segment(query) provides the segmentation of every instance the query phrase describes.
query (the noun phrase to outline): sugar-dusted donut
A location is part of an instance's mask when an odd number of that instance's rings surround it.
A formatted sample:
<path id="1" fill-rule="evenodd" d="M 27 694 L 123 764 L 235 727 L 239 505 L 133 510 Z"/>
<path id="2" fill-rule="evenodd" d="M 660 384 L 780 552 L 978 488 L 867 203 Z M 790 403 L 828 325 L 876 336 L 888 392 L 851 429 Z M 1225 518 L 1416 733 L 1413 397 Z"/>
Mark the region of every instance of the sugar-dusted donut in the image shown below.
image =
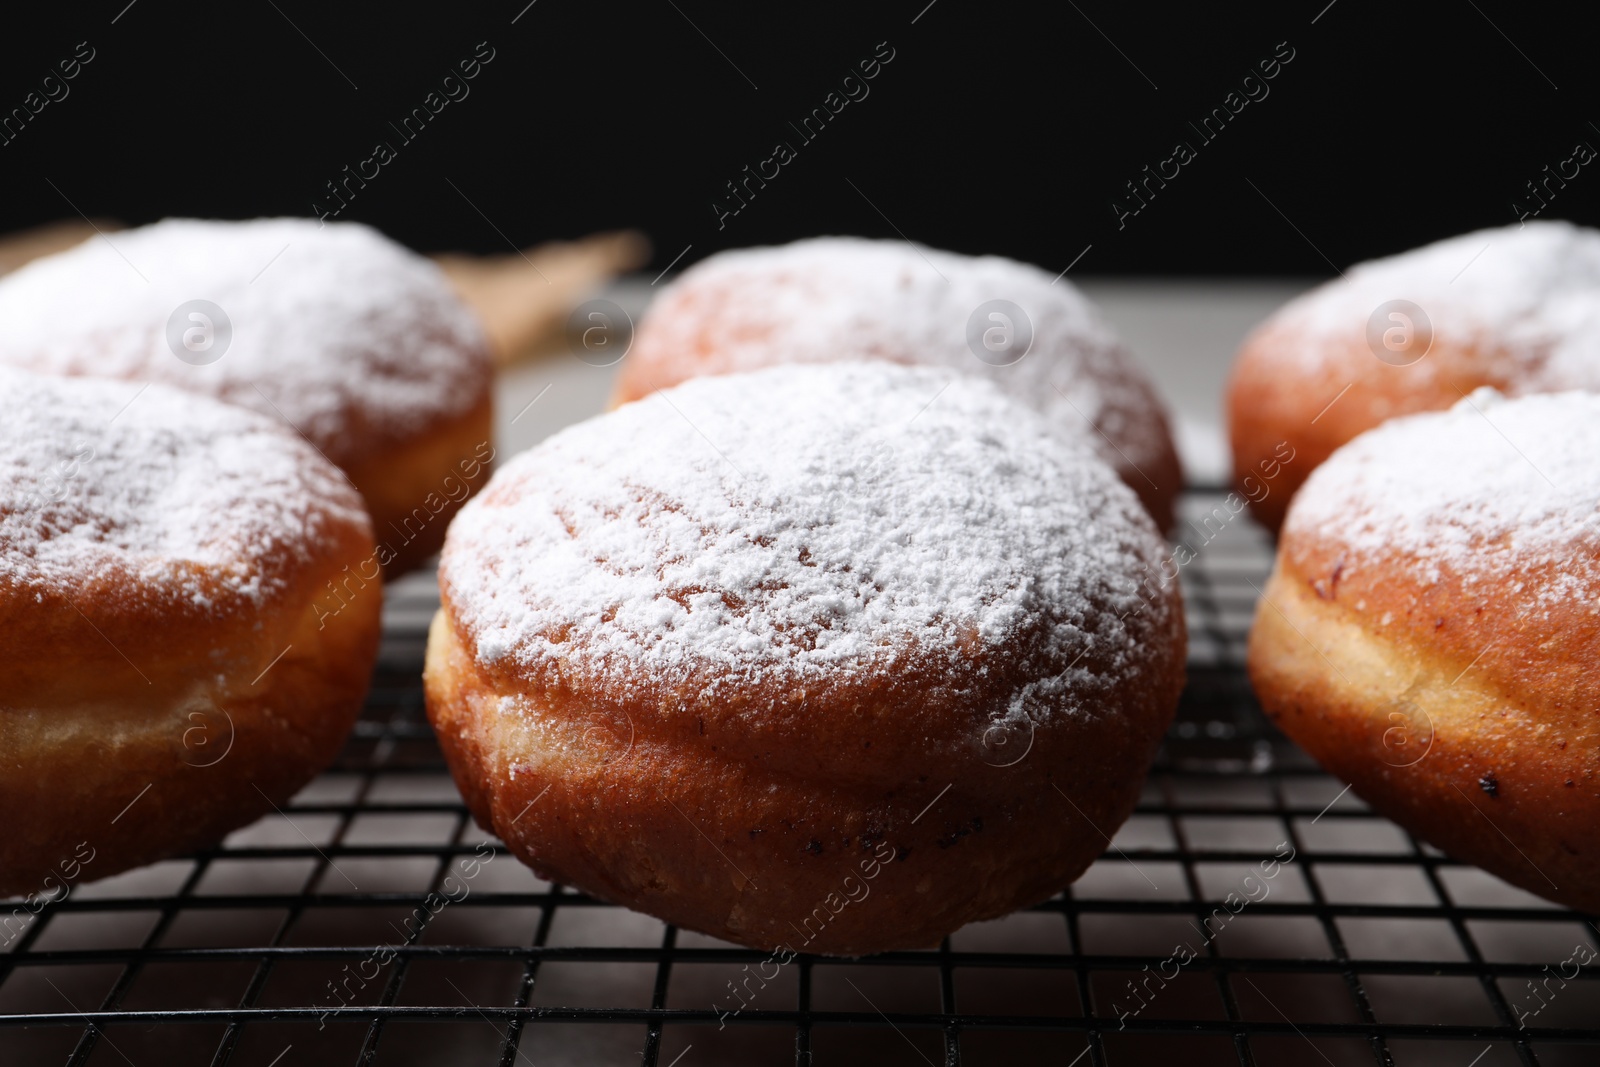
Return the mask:
<path id="1" fill-rule="evenodd" d="M 1478 231 L 1360 265 L 1286 305 L 1253 332 L 1239 353 L 1226 393 L 1236 483 L 1261 522 L 1276 530 L 1298 485 L 1341 444 L 1393 416 L 1450 407 L 1482 385 L 1510 395 L 1600 388 L 1600 231 L 1561 222 L 1532 221 L 1522 226 Z"/>
<path id="2" fill-rule="evenodd" d="M 1130 812 L 1183 684 L 1185 639 L 1179 591 L 1158 574 L 1164 543 L 1136 497 L 1097 456 L 982 379 L 881 363 L 792 366 L 696 379 L 562 432 L 507 464 L 454 521 L 441 561 L 442 606 L 430 633 L 425 680 L 430 718 L 473 814 L 543 875 L 697 930 L 761 948 L 852 954 L 935 943 L 953 928 L 1047 898 L 1081 874 Z"/>
<path id="3" fill-rule="evenodd" d="M 166 387 L 36 375 L 0 367 L 0 736 L 0 895 L 55 896 L 70 880 L 99 878 L 206 844 L 273 809 L 333 760 L 359 711 L 377 650 L 382 585 L 352 577 L 376 552 L 360 498 L 336 469 L 276 419 Z"/>
<path id="4" fill-rule="evenodd" d="M 881 359 L 988 376 L 1007 393 L 1043 413 L 1061 430 L 1084 437 L 1136 492 L 1163 530 L 1169 528 L 1182 474 L 1163 407 L 1153 386 L 1097 311 L 1070 282 L 1023 263 L 995 256 L 970 257 L 891 240 L 819 237 L 782 246 L 721 252 L 693 266 L 663 291 L 644 317 L 620 372 L 615 398 L 622 403 L 698 375 L 751 370 L 780 363 Z"/>
<path id="5" fill-rule="evenodd" d="M 1434 845 L 1526 889 L 1584 911 L 1600 911 L 1600 588 L 1600 395 L 1565 393 L 1507 400 L 1484 388 L 1447 411 L 1400 417 L 1353 439 L 1313 472 L 1296 497 L 1281 533 L 1278 560 L 1250 636 L 1249 669 L 1262 704 L 1284 731 L 1382 813 Z"/>
<path id="6" fill-rule="evenodd" d="M 492 368 L 483 331 L 436 266 L 362 225 L 284 218 L 231 222 L 175 220 L 91 239 L 73 249 L 35 261 L 0 280 L 0 362 L 36 371 L 164 382 L 259 411 L 291 425 L 350 477 L 369 507 L 385 574 L 400 574 L 437 551 L 454 510 L 486 478 L 491 457 Z"/>

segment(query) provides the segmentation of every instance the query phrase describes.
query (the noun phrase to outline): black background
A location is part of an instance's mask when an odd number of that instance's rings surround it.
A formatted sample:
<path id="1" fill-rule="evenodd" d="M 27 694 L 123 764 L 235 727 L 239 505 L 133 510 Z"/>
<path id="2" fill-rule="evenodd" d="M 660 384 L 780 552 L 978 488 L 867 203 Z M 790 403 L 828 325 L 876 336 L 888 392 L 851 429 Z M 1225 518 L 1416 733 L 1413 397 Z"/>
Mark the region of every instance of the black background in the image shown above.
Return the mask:
<path id="1" fill-rule="evenodd" d="M 1310 275 L 1472 228 L 1512 223 L 1521 188 L 1585 141 L 1600 148 L 1593 44 L 1581 9 L 1481 0 L 1403 6 L 1371 0 L 1249 5 L 1152 5 L 1093 0 L 1024 6 L 962 0 L 786 6 L 663 0 L 624 4 L 551 0 L 431 7 L 251 0 L 233 4 L 98 1 L 21 17 L 9 12 L 0 46 L 0 108 L 9 112 L 84 40 L 96 57 L 0 151 L 0 232 L 82 213 L 139 224 L 168 215 L 231 217 L 310 213 L 324 186 L 387 139 L 399 152 L 338 217 L 369 222 L 418 249 L 489 251 L 630 225 L 651 234 L 658 271 L 685 250 L 680 267 L 718 249 L 834 232 L 907 237 L 959 251 L 998 251 L 1058 270 L 1077 259 L 1076 273 Z M 1295 57 L 1213 142 L 1203 145 L 1187 126 L 1214 107 L 1284 41 Z M 896 56 L 810 145 L 789 130 L 885 40 Z M 484 41 L 496 57 L 409 145 L 391 128 Z M 727 182 L 768 156 L 779 139 L 795 144 L 799 156 L 721 229 L 712 207 Z M 1120 229 L 1110 202 L 1183 138 L 1199 156 Z M 1559 189 L 1543 216 L 1600 222 L 1600 162 Z"/>

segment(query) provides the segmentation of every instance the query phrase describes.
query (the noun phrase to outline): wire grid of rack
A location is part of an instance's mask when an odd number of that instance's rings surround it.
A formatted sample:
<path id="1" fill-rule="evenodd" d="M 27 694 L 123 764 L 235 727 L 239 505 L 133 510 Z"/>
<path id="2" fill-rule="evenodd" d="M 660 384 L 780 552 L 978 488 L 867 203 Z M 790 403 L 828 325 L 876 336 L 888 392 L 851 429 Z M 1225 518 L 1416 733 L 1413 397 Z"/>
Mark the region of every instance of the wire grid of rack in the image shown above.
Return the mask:
<path id="1" fill-rule="evenodd" d="M 852 961 L 801 956 L 771 976 L 765 956 L 543 883 L 474 826 L 449 779 L 425 718 L 419 676 L 427 622 L 438 602 L 432 575 L 416 575 L 389 588 L 383 649 L 366 712 L 338 764 L 287 807 L 204 853 L 83 886 L 44 908 L 0 951 L 0 1064 L 259 1064 L 640 1064 L 665 1067 L 741 1064 L 1308 1064 L 1570 1065 L 1600 1063 L 1600 969 L 1579 966 L 1598 939 L 1596 924 L 1453 861 L 1375 816 L 1272 729 L 1257 709 L 1242 668 L 1244 637 L 1271 559 L 1268 539 L 1214 489 L 1191 490 L 1181 535 L 1199 554 L 1182 572 L 1191 634 L 1190 680 L 1175 724 L 1134 815 L 1085 878 L 1056 898 L 1008 918 L 962 929 L 935 948 Z"/>

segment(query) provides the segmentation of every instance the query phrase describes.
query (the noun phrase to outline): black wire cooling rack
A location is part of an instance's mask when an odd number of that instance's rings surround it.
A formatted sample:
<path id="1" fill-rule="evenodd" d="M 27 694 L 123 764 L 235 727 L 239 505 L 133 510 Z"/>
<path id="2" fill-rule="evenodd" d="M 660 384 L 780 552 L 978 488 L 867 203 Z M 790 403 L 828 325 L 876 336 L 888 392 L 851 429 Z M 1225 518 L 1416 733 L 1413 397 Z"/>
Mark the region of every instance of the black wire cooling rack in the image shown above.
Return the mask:
<path id="1" fill-rule="evenodd" d="M 1600 1064 L 1600 980 L 1594 923 L 1452 861 L 1369 811 L 1264 722 L 1241 670 L 1245 633 L 1271 558 L 1267 539 L 1214 490 L 1186 496 L 1184 538 L 1199 555 L 1183 572 L 1191 637 L 1190 682 L 1174 727 L 1134 816 L 1087 875 L 1062 896 L 1007 918 L 962 929 L 937 948 L 850 961 L 802 957 L 779 969 L 766 956 L 658 922 L 539 880 L 475 828 L 448 777 L 424 716 L 419 676 L 427 622 L 438 600 L 430 574 L 390 587 L 383 652 L 365 715 L 339 762 L 283 811 L 233 835 L 217 849 L 75 888 L 67 898 L 14 916 L 0 950 L 0 1064 L 293 1066 L 314 1064 L 585 1065 L 857 1064 L 1272 1065 L 1418 1064 L 1475 1067 Z"/>

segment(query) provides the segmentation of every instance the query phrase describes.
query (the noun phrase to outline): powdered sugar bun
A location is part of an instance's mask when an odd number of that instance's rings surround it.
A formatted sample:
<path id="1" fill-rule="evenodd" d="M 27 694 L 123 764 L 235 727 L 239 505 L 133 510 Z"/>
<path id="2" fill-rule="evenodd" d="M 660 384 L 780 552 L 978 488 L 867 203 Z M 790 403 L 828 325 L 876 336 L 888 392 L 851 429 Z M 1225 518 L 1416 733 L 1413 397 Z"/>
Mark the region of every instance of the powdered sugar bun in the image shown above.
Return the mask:
<path id="1" fill-rule="evenodd" d="M 1353 267 L 1343 276 L 1289 303 L 1258 329 L 1242 348 L 1228 391 L 1236 477 L 1241 482 L 1277 452 L 1296 455 L 1256 512 L 1273 527 L 1280 521 L 1294 488 L 1341 443 L 1395 415 L 1447 408 L 1482 385 L 1513 395 L 1600 388 L 1600 231 L 1551 220 L 1521 225 L 1473 232 Z"/>
<path id="2" fill-rule="evenodd" d="M 1294 500 L 1282 533 L 1278 563 L 1251 636 L 1250 669 L 1263 704 L 1284 730 L 1379 809 L 1421 837 L 1528 890 L 1586 911 L 1600 909 L 1600 727 L 1594 722 L 1600 687 L 1593 665 L 1600 660 L 1600 395 L 1574 392 L 1509 399 L 1483 388 L 1444 412 L 1400 417 L 1354 439 L 1314 472 Z"/>
<path id="3" fill-rule="evenodd" d="M 33 262 L 0 281 L 0 362 L 42 372 L 162 382 L 250 408 L 292 426 L 349 475 L 369 504 L 390 572 L 403 570 L 436 550 L 456 501 L 443 510 L 424 505 L 428 495 L 463 498 L 482 473 L 466 479 L 460 465 L 479 466 L 490 435 L 492 370 L 482 329 L 434 265 L 360 224 L 285 218 L 227 222 L 176 219 L 88 241 L 68 251 Z M 210 350 L 180 351 L 185 331 L 199 329 L 187 313 L 197 299 L 211 302 L 223 315 L 200 308 L 211 320 Z"/>
<path id="4" fill-rule="evenodd" d="M 361 706 L 377 645 L 381 585 L 334 611 L 326 607 L 330 585 L 365 565 L 377 577 L 371 528 L 358 495 L 316 450 L 271 418 L 168 388 L 0 371 L 0 604 L 0 747 L 8 768 L 0 777 L 0 893 L 29 891 L 82 841 L 98 855 L 88 876 L 100 877 L 217 839 L 287 797 L 332 759 Z M 137 796 L 141 800 L 113 825 L 111 819 Z"/>
<path id="5" fill-rule="evenodd" d="M 966 374 L 986 376 L 1009 395 L 1044 413 L 1058 429 L 1084 438 L 1139 495 L 1163 529 L 1170 526 L 1172 504 L 1182 476 L 1163 408 L 1151 384 L 1103 318 L 1071 283 L 1029 265 L 995 256 L 972 257 L 939 251 L 903 241 L 821 237 L 781 246 L 721 252 L 693 266 L 663 291 L 640 324 L 633 347 L 623 364 L 615 398 L 622 403 L 697 375 L 745 371 L 781 363 L 873 359 L 934 366 Z M 980 360 L 969 341 L 969 321 L 982 306 L 1001 299 L 1021 309 L 1033 338 L 1025 352 Z M 980 313 L 983 328 L 1002 321 Z"/>
<path id="6" fill-rule="evenodd" d="M 959 925 L 1046 897 L 1077 876 L 1105 843 L 1063 800 L 1063 793 L 1104 829 L 1124 820 L 1182 685 L 1184 638 L 1178 591 L 1158 579 L 1163 541 L 1135 496 L 1096 455 L 984 380 L 883 363 L 834 363 L 697 379 L 562 432 L 510 462 L 454 522 L 440 566 L 443 606 L 430 638 L 426 684 L 434 726 L 474 814 L 538 870 L 608 898 L 746 944 L 770 948 L 795 938 L 789 924 L 884 848 L 891 861 L 872 897 L 802 948 L 847 954 L 930 942 Z M 948 784 L 939 806 L 914 818 Z"/>

